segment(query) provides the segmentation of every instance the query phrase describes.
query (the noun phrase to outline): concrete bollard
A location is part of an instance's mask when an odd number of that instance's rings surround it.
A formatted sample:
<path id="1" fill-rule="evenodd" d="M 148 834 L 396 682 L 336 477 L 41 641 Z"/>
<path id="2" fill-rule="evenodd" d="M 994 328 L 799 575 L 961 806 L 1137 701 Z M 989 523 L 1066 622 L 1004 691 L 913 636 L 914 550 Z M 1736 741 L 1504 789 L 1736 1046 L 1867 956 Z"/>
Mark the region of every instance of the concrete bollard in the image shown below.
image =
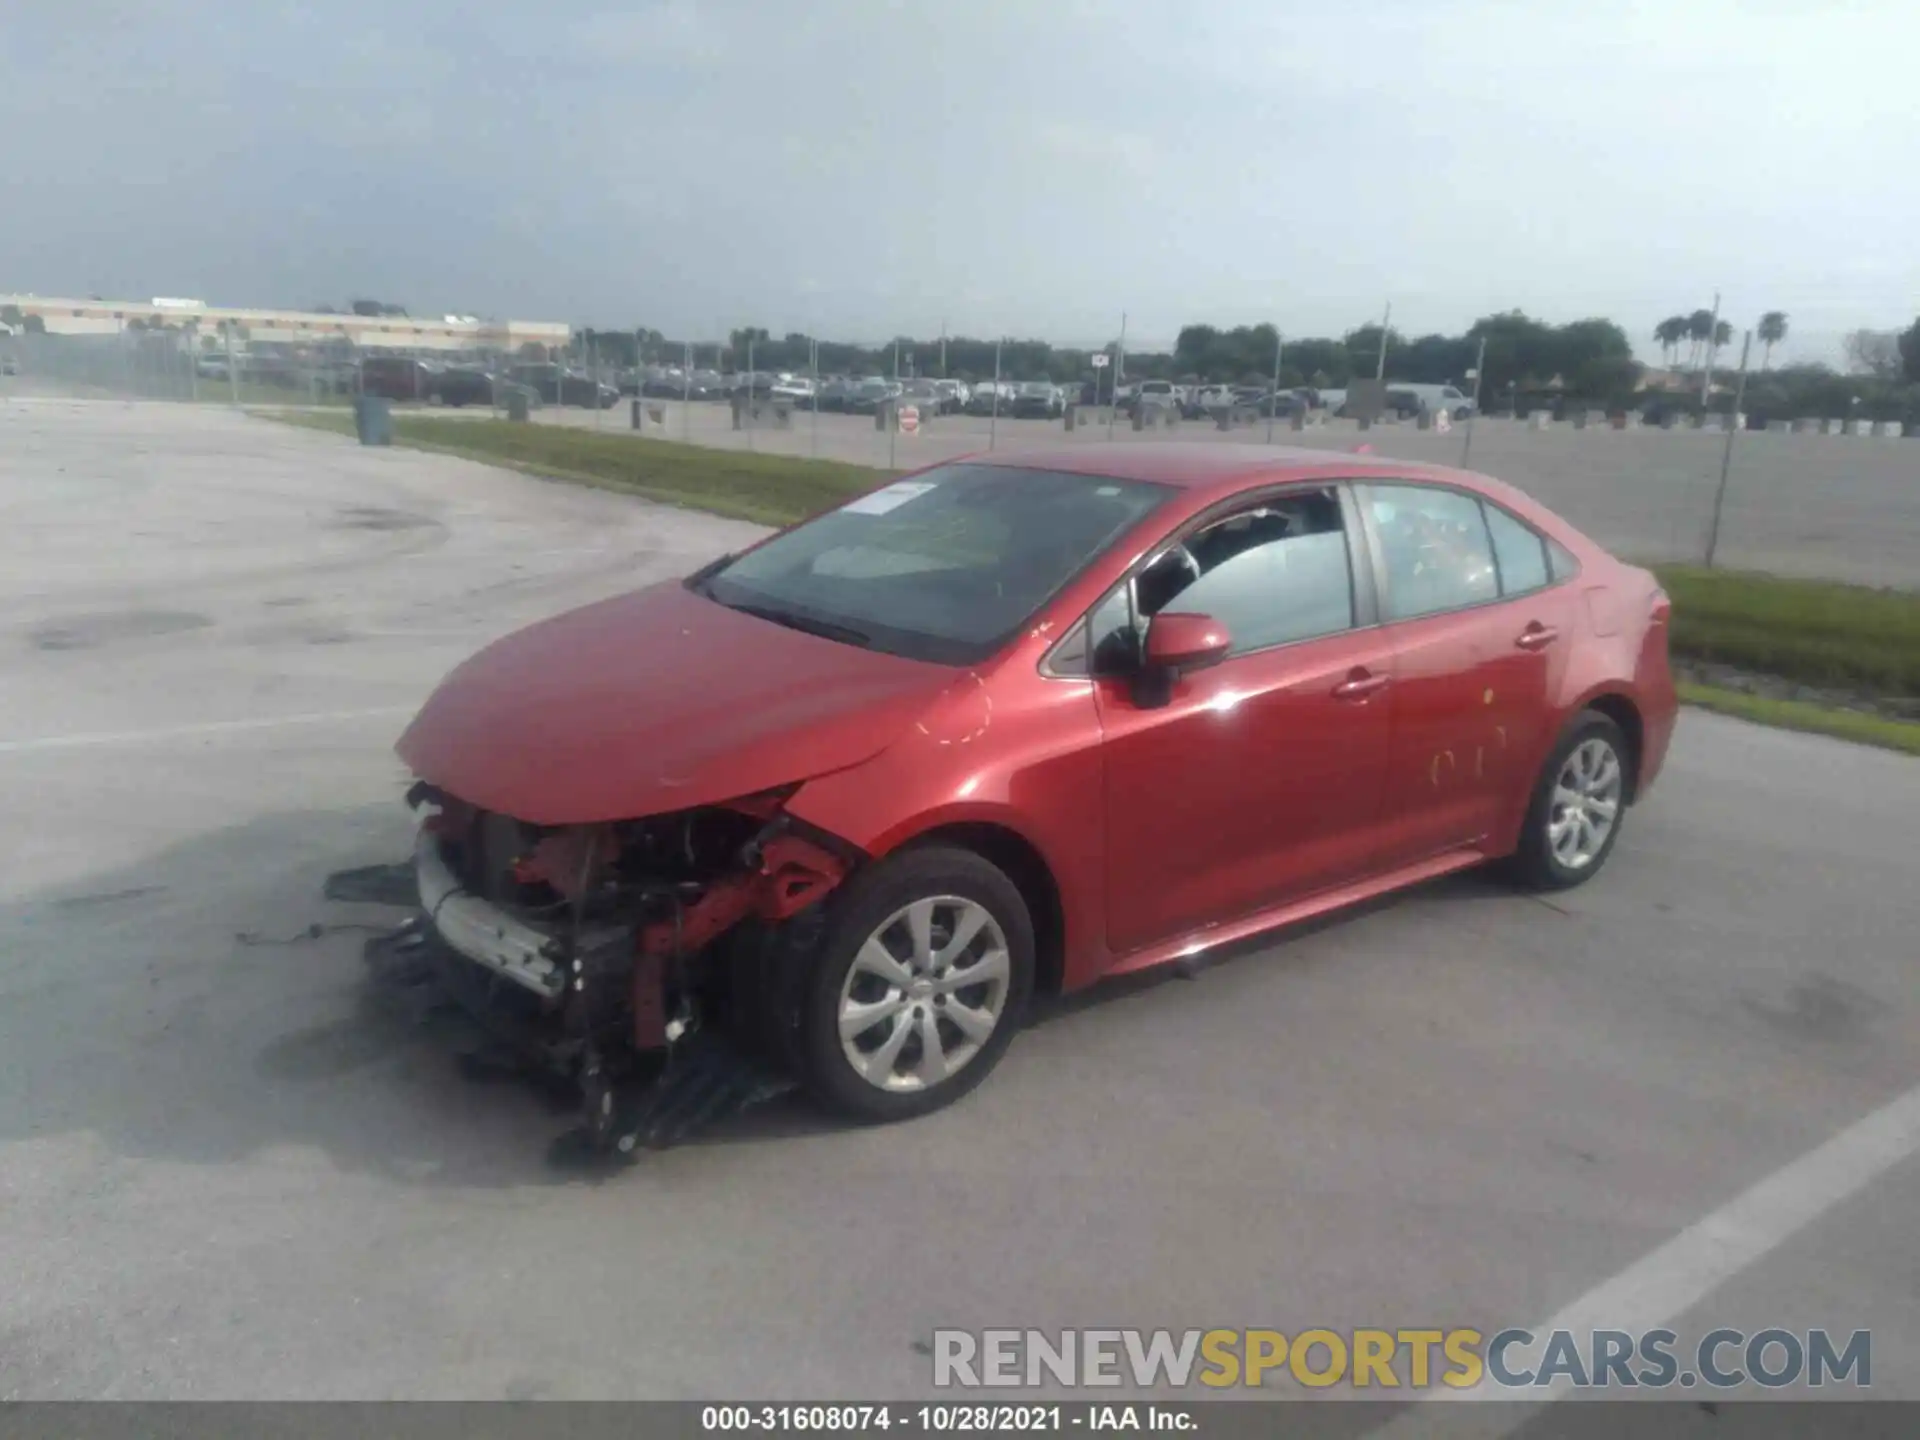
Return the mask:
<path id="1" fill-rule="evenodd" d="M 1838 435 L 1844 432 L 1844 421 L 1833 418 L 1822 419 L 1820 433 L 1827 435 Z"/>
<path id="2" fill-rule="evenodd" d="M 1790 422 L 1784 419 L 1776 419 L 1767 421 L 1765 429 L 1768 434 L 1786 434 L 1791 432 Z"/>
<path id="3" fill-rule="evenodd" d="M 1143 432 L 1147 426 L 1147 407 L 1143 404 L 1136 403 L 1133 407 L 1130 422 L 1132 430 L 1136 432 Z"/>
<path id="4" fill-rule="evenodd" d="M 1903 427 L 1900 421 L 1880 421 L 1875 424 L 1874 431 L 1875 435 L 1884 438 L 1900 438 L 1903 433 Z"/>
<path id="5" fill-rule="evenodd" d="M 1529 412 L 1527 419 L 1528 428 L 1535 431 L 1544 431 L 1550 428 L 1552 423 L 1551 411 L 1537 410 Z"/>
<path id="6" fill-rule="evenodd" d="M 1794 419 L 1791 423 L 1792 434 L 1807 434 L 1818 433 L 1821 423 L 1817 418 L 1809 417 L 1800 417 Z"/>
<path id="7" fill-rule="evenodd" d="M 1856 418 L 1848 422 L 1847 433 L 1852 436 L 1866 436 L 1872 434 L 1873 422 Z"/>

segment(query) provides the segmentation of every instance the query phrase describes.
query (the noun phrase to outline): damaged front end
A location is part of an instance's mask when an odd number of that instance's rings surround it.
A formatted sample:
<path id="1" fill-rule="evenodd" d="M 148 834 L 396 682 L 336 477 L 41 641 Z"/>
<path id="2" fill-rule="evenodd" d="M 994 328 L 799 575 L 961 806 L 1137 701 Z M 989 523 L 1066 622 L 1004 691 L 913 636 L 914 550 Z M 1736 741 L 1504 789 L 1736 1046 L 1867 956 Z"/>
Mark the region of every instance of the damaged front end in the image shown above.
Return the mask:
<path id="1" fill-rule="evenodd" d="M 368 942 L 367 957 L 379 977 L 407 991 L 458 1005 L 486 1031 L 489 1069 L 511 1063 L 579 1086 L 585 1143 L 593 1151 L 621 1153 L 668 1142 L 695 1125 L 786 1088 L 793 1004 L 781 977 L 798 967 L 767 964 L 859 859 L 858 852 L 793 821 L 781 808 L 792 787 L 628 822 L 541 827 L 482 810 L 422 782 L 409 791 L 408 802 L 422 816 L 412 864 L 419 912 L 399 929 Z"/>

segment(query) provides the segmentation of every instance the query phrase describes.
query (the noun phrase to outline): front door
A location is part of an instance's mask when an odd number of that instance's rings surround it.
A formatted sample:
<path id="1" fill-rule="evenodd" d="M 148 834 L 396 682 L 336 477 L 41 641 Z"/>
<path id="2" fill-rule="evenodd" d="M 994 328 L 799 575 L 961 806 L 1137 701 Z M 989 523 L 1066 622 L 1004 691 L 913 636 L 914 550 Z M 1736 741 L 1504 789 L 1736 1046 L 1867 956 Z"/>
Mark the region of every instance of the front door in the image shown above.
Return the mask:
<path id="1" fill-rule="evenodd" d="M 1387 750 L 1392 648 L 1379 629 L 1363 625 L 1349 529 L 1337 487 L 1311 487 L 1275 493 L 1209 522 L 1158 558 L 1132 584 L 1137 628 L 1162 611 L 1205 614 L 1224 625 L 1235 643 L 1225 662 L 1178 679 L 1164 703 L 1143 695 L 1124 673 L 1099 679 L 1096 690 L 1103 731 L 1109 948 L 1118 956 L 1337 884 L 1371 868 Z"/>

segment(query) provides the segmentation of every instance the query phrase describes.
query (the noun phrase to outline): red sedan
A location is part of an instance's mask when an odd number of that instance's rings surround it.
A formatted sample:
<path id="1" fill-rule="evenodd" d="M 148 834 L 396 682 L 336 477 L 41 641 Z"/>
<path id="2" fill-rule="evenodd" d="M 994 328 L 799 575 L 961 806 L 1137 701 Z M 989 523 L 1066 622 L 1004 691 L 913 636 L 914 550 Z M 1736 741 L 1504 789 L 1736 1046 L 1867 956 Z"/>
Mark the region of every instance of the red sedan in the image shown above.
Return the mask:
<path id="1" fill-rule="evenodd" d="M 1478 475 L 1366 456 L 1219 445 L 1089 446 L 964 459 L 893 481 L 693 574 L 562 615 L 493 644 L 449 675 L 398 743 L 426 817 L 415 854 L 422 912 L 404 943 L 439 979 L 512 1000 L 518 1040 L 582 1083 L 596 1142 L 631 1147 L 618 1096 L 700 1033 L 793 1076 L 834 1107 L 871 1120 L 920 1115 L 965 1094 L 999 1062 L 1032 997 L 1171 962 L 1449 872 L 1497 860 L 1529 887 L 1571 887 L 1598 873 L 1666 755 L 1677 708 L 1668 662 L 1669 599 L 1649 573 L 1621 562 L 1521 493 Z"/>

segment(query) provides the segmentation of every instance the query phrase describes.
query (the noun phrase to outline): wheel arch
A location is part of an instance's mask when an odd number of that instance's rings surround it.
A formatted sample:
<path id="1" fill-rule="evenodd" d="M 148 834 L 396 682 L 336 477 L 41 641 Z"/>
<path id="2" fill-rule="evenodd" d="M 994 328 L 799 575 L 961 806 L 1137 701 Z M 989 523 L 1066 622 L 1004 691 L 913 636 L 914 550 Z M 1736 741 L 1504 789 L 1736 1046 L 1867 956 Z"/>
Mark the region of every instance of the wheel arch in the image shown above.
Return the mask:
<path id="1" fill-rule="evenodd" d="M 1060 883 L 1040 847 L 1019 830 L 996 819 L 973 817 L 946 819 L 900 838 L 875 858 L 880 860 L 909 848 L 943 844 L 969 849 L 999 868 L 1021 893 L 1033 925 L 1035 944 L 1035 990 L 1038 995 L 1059 995 L 1065 978 L 1066 918 Z"/>
<path id="2" fill-rule="evenodd" d="M 1606 716 L 1620 728 L 1629 748 L 1628 765 L 1627 803 L 1632 804 L 1637 799 L 1643 759 L 1645 754 L 1645 728 L 1643 715 L 1636 701 L 1621 689 L 1603 689 L 1587 697 L 1570 712 L 1569 723 L 1584 711 L 1594 711 Z"/>

